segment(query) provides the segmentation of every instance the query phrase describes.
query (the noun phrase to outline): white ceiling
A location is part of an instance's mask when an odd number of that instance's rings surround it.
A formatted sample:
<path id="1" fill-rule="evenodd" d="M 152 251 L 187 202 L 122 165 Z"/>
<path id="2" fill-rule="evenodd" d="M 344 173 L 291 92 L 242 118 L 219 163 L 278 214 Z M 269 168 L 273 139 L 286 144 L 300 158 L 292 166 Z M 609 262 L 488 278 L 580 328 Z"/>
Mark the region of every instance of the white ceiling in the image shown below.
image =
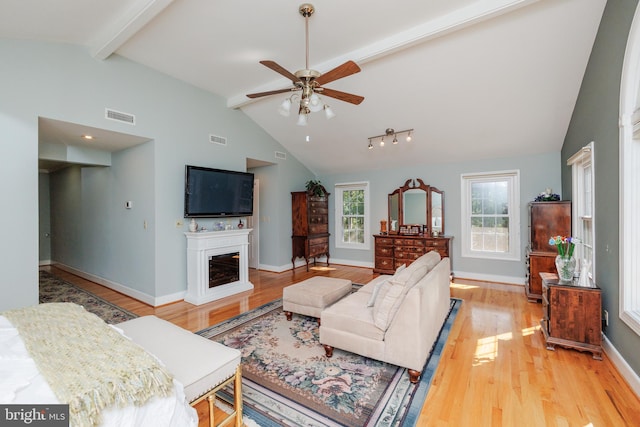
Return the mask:
<path id="1" fill-rule="evenodd" d="M 305 68 L 304 20 L 298 12 L 299 3 L 283 0 L 210 1 L 206 0 L 5 0 L 0 3 L 0 37 L 46 40 L 87 46 L 87 54 L 108 62 L 110 54 L 118 54 L 226 98 L 229 108 L 239 108 L 315 173 L 320 174 L 400 167 L 404 165 L 516 156 L 560 150 L 565 135 L 606 0 L 384 0 L 315 1 L 316 11 L 309 21 L 310 43 L 310 67 L 324 73 L 349 59 L 359 63 L 362 72 L 325 85 L 329 88 L 364 96 L 364 102 L 357 106 L 324 96 L 338 116 L 327 122 L 321 112 L 312 114 L 306 127 L 297 126 L 295 117 L 282 117 L 275 111 L 287 94 L 274 95 L 251 102 L 244 94 L 289 87 L 290 82 L 257 61 L 271 59 L 292 72 Z M 404 129 L 415 128 L 412 142 L 367 149 L 368 137 L 383 134 L 386 128 Z"/>

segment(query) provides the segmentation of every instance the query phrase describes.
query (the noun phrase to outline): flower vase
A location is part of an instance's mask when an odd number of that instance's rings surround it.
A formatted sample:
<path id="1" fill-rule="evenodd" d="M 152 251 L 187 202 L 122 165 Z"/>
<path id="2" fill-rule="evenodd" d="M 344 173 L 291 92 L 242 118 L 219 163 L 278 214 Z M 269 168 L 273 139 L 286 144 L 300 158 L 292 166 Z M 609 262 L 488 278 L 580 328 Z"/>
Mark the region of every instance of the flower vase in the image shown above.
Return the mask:
<path id="1" fill-rule="evenodd" d="M 576 259 L 572 256 L 565 256 L 557 255 L 555 259 L 555 263 L 558 275 L 560 281 L 565 282 L 569 282 L 573 280 L 574 273 L 576 265 Z"/>

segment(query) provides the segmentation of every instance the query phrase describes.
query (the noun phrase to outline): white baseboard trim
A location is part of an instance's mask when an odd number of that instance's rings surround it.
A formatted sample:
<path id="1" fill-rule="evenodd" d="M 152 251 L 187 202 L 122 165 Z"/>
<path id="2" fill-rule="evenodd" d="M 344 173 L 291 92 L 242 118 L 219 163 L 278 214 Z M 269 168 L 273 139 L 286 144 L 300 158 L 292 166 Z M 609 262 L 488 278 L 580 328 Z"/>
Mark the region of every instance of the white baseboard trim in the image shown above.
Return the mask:
<path id="1" fill-rule="evenodd" d="M 60 263 L 51 263 L 62 270 L 69 272 L 85 279 L 89 280 L 116 291 L 154 307 L 174 302 L 183 300 L 186 294 L 186 291 L 178 292 L 173 294 L 156 297 L 109 280 L 74 268 Z"/>
<path id="2" fill-rule="evenodd" d="M 365 262 L 349 260 L 330 258 L 330 264 L 336 264 L 368 268 L 373 268 L 374 264 L 371 262 Z M 288 262 L 288 264 L 277 266 L 262 264 L 259 265 L 258 269 L 268 271 L 280 273 L 285 271 L 292 270 L 292 264 Z M 305 259 L 299 258 L 295 260 L 295 268 L 301 267 L 306 265 Z M 326 264 L 326 257 L 318 257 L 317 262 L 322 264 Z M 313 262 L 311 259 L 308 265 L 312 266 Z"/>
<path id="3" fill-rule="evenodd" d="M 43 266 L 47 266 L 52 264 L 52 261 L 50 260 L 39 260 L 39 267 Z"/>
<path id="4" fill-rule="evenodd" d="M 625 360 L 604 334 L 603 335 L 603 349 L 609 359 L 629 385 L 636 395 L 636 396 L 640 397 L 640 376 L 637 375 Z"/>
<path id="5" fill-rule="evenodd" d="M 525 278 L 523 277 L 511 276 L 495 275 L 476 273 L 460 271 L 452 271 L 454 277 L 462 279 L 462 278 L 466 279 L 483 281 L 512 284 L 524 286 L 525 282 Z"/>
<path id="6" fill-rule="evenodd" d="M 339 259 L 331 258 L 331 263 L 350 266 L 368 268 L 374 268 L 374 263 L 372 262 L 358 261 L 343 259 Z"/>

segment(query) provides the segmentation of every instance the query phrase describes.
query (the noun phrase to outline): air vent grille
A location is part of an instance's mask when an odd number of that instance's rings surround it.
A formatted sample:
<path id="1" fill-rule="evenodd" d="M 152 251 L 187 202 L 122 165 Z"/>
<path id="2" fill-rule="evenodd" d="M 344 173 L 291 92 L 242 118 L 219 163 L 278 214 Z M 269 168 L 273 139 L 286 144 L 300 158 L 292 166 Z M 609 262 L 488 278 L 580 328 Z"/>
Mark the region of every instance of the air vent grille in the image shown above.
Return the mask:
<path id="1" fill-rule="evenodd" d="M 275 151 L 275 158 L 279 159 L 286 160 L 286 153 L 277 151 Z"/>
<path id="2" fill-rule="evenodd" d="M 213 143 L 221 145 L 227 145 L 227 139 L 226 137 L 218 136 L 211 134 L 209 136 L 209 140 L 212 144 Z"/>
<path id="3" fill-rule="evenodd" d="M 121 112 L 107 108 L 105 110 L 105 118 L 134 125 L 135 125 L 135 115 L 127 113 Z"/>

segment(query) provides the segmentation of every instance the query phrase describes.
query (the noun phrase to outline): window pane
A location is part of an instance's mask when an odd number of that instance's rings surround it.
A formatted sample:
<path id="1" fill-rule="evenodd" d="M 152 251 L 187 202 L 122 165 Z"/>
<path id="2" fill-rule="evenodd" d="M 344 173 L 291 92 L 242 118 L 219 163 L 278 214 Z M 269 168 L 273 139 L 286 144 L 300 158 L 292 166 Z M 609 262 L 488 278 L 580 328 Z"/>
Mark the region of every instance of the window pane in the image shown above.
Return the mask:
<path id="1" fill-rule="evenodd" d="M 463 245 L 463 254 L 475 256 L 480 252 L 495 254 L 501 253 L 510 259 L 518 255 L 517 245 L 512 249 L 510 239 L 511 209 L 509 202 L 515 198 L 512 192 L 516 190 L 517 178 L 517 172 L 513 173 L 496 174 L 494 180 L 492 174 L 482 175 L 467 178 L 468 185 L 463 188 L 469 189 L 464 193 L 468 198 L 465 204 L 468 208 L 469 228 L 462 231 L 468 234 L 465 240 L 470 246 Z"/>

